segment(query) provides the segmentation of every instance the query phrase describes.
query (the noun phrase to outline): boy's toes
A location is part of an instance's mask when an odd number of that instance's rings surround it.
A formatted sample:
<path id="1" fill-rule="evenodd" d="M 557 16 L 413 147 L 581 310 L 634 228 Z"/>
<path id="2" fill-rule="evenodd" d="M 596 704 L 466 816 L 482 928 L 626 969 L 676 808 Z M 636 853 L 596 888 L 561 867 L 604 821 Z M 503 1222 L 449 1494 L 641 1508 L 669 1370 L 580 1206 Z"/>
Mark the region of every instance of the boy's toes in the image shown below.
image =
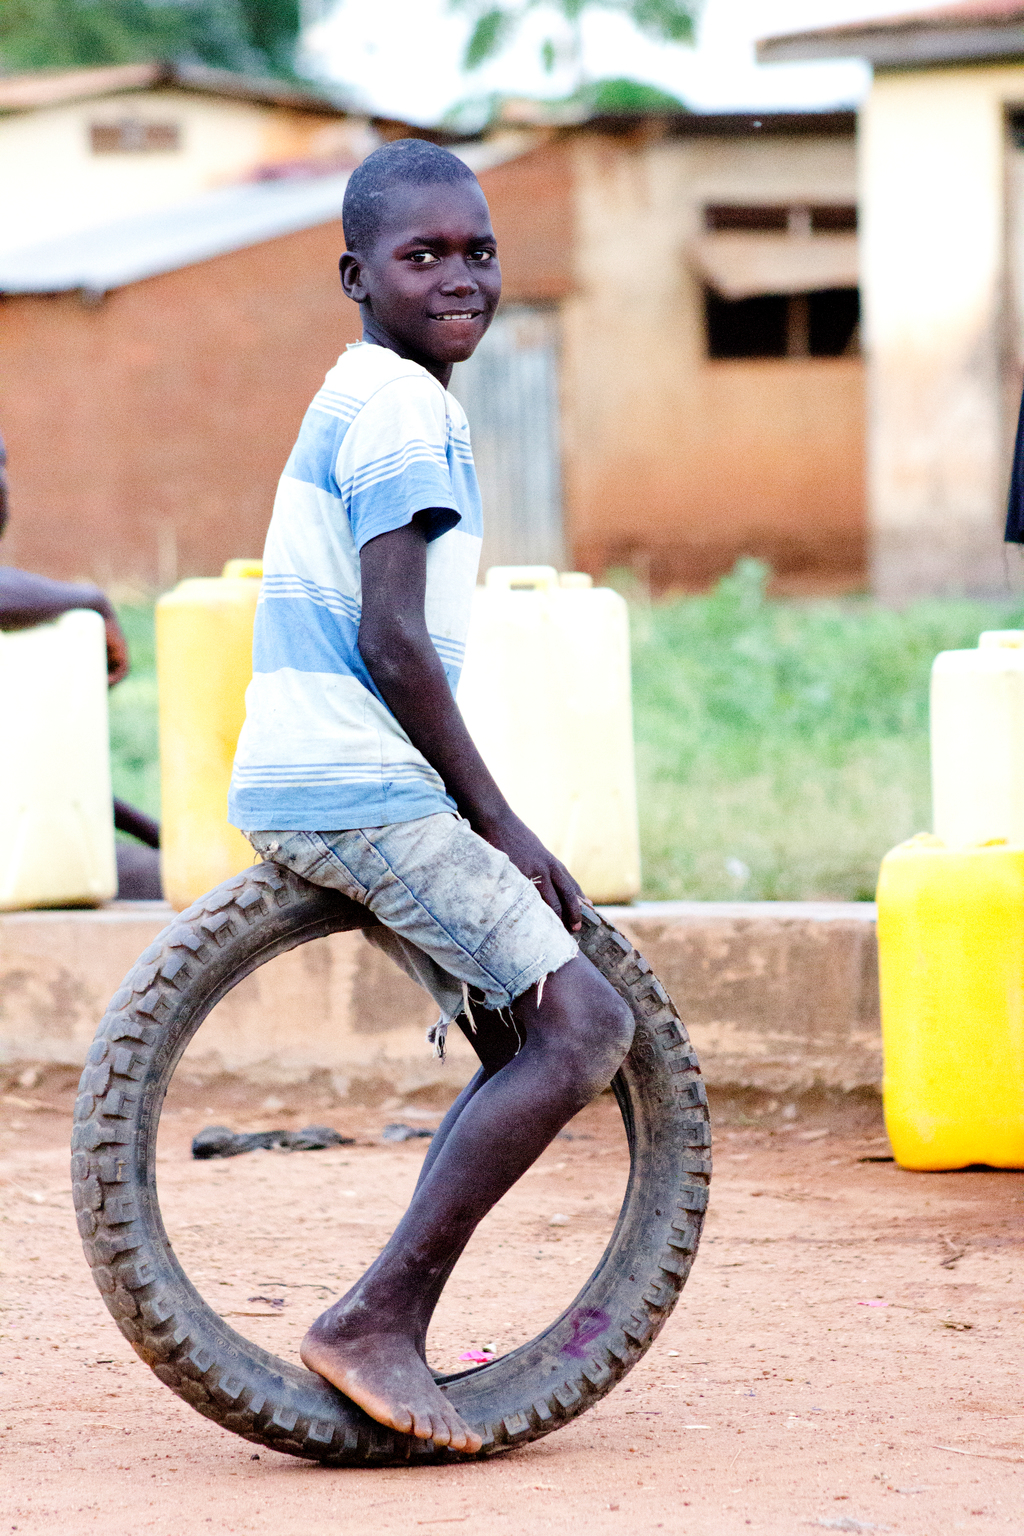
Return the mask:
<path id="1" fill-rule="evenodd" d="M 460 1418 L 454 1417 L 449 1428 L 449 1443 L 452 1449 L 473 1453 L 481 1449 L 482 1441 Z"/>
<path id="2" fill-rule="evenodd" d="M 438 1442 L 438 1433 L 441 1427 L 436 1418 L 427 1413 L 413 1413 L 413 1426 L 411 1433 L 417 1438 L 424 1440 L 433 1440 L 437 1443 L 447 1443 L 446 1439 Z"/>

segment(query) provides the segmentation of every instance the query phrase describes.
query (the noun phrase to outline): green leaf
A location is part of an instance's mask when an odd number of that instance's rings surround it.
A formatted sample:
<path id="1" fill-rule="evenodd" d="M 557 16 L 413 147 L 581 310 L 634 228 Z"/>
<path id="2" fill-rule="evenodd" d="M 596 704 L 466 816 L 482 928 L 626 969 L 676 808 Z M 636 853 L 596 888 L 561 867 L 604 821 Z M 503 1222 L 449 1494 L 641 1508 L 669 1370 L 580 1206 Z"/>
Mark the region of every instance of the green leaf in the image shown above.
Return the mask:
<path id="1" fill-rule="evenodd" d="M 515 12 L 495 7 L 486 11 L 478 17 L 464 54 L 463 67 L 466 71 L 475 69 L 500 52 L 510 39 L 519 19 Z"/>
<path id="2" fill-rule="evenodd" d="M 627 0 L 622 8 L 640 31 L 658 40 L 676 43 L 688 43 L 694 40 L 694 23 L 697 6 L 684 0 Z"/>
<path id="3" fill-rule="evenodd" d="M 586 10 L 598 7 L 614 10 L 626 16 L 641 32 L 660 41 L 685 44 L 693 41 L 695 18 L 702 0 L 548 0 L 577 34 L 581 17 Z M 475 25 L 464 55 L 463 68 L 471 70 L 499 54 L 511 39 L 526 12 L 538 4 L 540 0 L 511 0 L 505 5 L 491 5 L 485 0 L 449 0 L 450 10 L 468 10 L 476 16 Z M 547 38 L 541 45 L 541 62 L 549 73 L 556 63 L 556 48 L 552 38 Z"/>

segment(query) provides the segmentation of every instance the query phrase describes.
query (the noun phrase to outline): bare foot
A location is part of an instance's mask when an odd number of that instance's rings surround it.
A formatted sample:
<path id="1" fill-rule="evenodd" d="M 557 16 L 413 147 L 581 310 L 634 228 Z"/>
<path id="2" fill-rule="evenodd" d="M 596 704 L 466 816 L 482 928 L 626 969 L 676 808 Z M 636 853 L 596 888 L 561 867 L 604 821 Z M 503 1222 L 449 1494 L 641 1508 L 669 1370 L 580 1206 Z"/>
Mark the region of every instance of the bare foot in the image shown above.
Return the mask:
<path id="1" fill-rule="evenodd" d="M 482 1447 L 482 1438 L 464 1422 L 435 1383 L 409 1336 L 387 1332 L 362 1332 L 349 1336 L 327 1314 L 312 1325 L 299 1348 L 302 1361 L 309 1369 L 324 1377 L 377 1421 L 402 1433 L 471 1454 Z"/>

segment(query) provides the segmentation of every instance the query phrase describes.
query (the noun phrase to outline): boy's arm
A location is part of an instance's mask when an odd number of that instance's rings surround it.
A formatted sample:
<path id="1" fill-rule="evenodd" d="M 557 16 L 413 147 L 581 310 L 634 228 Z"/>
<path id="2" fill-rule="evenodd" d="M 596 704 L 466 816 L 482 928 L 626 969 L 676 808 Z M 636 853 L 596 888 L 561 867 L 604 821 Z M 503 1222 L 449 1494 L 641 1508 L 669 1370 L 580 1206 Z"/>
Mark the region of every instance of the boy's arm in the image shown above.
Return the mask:
<path id="1" fill-rule="evenodd" d="M 407 525 L 369 540 L 361 551 L 362 609 L 358 638 L 359 651 L 375 686 L 415 746 L 440 775 L 448 791 L 475 831 L 510 858 L 573 932 L 580 928 L 580 889 L 567 870 L 511 810 L 474 745 L 450 689 L 425 622 L 426 557 L 425 514 L 420 513 Z"/>
<path id="2" fill-rule="evenodd" d="M 72 609 L 81 608 L 97 611 L 105 621 L 106 634 L 108 682 L 111 687 L 127 675 L 130 663 L 127 643 L 111 603 L 102 590 L 88 583 L 76 584 L 59 582 L 11 567 L 0 566 L 0 630 L 18 630 L 49 621 Z"/>

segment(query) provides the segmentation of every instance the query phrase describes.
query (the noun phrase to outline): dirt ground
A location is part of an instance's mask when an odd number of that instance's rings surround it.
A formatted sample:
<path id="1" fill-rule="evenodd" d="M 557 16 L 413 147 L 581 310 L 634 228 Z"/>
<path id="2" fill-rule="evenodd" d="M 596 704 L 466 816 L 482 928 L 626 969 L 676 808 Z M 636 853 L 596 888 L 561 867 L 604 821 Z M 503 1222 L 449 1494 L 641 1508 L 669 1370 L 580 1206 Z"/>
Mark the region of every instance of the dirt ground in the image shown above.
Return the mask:
<path id="1" fill-rule="evenodd" d="M 498 1535 L 554 1531 L 793 1536 L 804 1528 L 943 1536 L 952 1531 L 1024 1531 L 1024 1414 L 1021 1403 L 1021 1262 L 1024 1174 L 976 1170 L 940 1175 L 908 1174 L 888 1161 L 880 1126 L 818 1113 L 751 1123 L 719 1113 L 709 1223 L 689 1282 L 674 1314 L 641 1365 L 590 1413 L 542 1441 L 491 1461 L 448 1468 L 329 1470 L 254 1447 L 194 1414 L 142 1365 L 109 1318 L 84 1263 L 73 1218 L 67 1165 L 71 1084 L 27 1074 L 0 1101 L 0 1213 L 4 1278 L 0 1346 L 0 1532 L 247 1532 L 278 1536 L 409 1532 L 460 1525 Z M 164 1116 L 158 1166 L 161 1201 L 172 1242 L 199 1289 L 241 1331 L 277 1353 L 292 1354 L 309 1320 L 373 1255 L 409 1195 L 426 1142 L 381 1143 L 389 1119 L 431 1128 L 439 1114 L 406 1106 L 350 1110 L 284 1090 L 268 1099 L 223 1087 L 179 1091 Z M 582 1115 L 484 1225 L 453 1277 L 431 1338 L 434 1363 L 450 1367 L 467 1347 L 508 1348 L 534 1333 L 572 1298 L 607 1241 L 627 1172 L 624 1139 L 614 1102 L 606 1098 Z M 293 1128 L 324 1121 L 356 1137 L 356 1145 L 318 1153 L 258 1153 L 216 1163 L 190 1161 L 189 1138 L 205 1124 Z"/>

